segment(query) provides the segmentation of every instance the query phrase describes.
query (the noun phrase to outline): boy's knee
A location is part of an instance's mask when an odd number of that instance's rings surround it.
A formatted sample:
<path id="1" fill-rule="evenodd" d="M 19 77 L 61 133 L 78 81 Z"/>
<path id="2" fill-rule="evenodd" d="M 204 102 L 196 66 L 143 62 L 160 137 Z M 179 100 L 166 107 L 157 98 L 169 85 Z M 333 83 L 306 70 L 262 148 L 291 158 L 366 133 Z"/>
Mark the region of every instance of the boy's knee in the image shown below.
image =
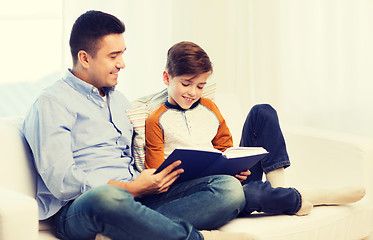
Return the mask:
<path id="1" fill-rule="evenodd" d="M 277 112 L 271 105 L 267 104 L 260 104 L 253 106 L 248 116 L 248 118 L 251 116 L 255 118 L 256 119 L 268 120 L 273 121 L 278 121 L 278 117 Z"/>
<path id="2" fill-rule="evenodd" d="M 252 107 L 252 111 L 256 112 L 258 114 L 266 116 L 269 115 L 267 116 L 277 115 L 277 113 L 276 111 L 271 105 L 267 104 L 259 104 Z"/>

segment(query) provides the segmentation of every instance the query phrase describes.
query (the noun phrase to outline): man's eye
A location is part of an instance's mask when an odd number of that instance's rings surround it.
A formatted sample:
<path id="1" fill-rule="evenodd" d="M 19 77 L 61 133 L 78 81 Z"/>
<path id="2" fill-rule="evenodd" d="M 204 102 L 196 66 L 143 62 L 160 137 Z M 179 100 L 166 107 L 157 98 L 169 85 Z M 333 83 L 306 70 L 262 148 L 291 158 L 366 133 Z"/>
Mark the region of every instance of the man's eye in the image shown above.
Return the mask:
<path id="1" fill-rule="evenodd" d="M 205 87 L 203 86 L 198 86 L 198 89 L 203 89 Z"/>
<path id="2" fill-rule="evenodd" d="M 185 87 L 189 86 L 189 84 L 182 83 L 183 86 Z"/>

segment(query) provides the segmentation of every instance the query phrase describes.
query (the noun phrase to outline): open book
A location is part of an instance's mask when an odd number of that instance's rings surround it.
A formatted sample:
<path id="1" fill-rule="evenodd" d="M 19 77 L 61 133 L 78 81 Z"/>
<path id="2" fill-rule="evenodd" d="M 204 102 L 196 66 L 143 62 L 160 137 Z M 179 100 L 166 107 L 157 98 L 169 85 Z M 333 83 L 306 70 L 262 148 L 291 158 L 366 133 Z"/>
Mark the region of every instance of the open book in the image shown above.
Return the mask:
<path id="1" fill-rule="evenodd" d="M 233 176 L 249 169 L 265 157 L 268 153 L 263 147 L 233 147 L 227 149 L 224 153 L 217 150 L 204 150 L 182 149 L 175 149 L 156 171 L 155 174 L 161 171 L 166 167 L 176 161 L 181 159 L 182 163 L 178 168 L 182 168 L 185 170 L 175 182 L 180 182 L 202 177 L 212 175 L 224 174 Z"/>

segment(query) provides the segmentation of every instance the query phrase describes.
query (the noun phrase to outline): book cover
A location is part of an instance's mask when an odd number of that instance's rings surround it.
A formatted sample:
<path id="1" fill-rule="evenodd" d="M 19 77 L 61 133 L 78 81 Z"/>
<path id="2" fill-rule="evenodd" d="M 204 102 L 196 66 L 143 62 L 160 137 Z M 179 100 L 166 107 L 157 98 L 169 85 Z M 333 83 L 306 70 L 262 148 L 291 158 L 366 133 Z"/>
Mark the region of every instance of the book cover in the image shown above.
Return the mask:
<path id="1" fill-rule="evenodd" d="M 233 176 L 249 169 L 265 157 L 268 153 L 264 148 L 258 147 L 238 147 L 236 148 L 228 148 L 225 152 L 187 149 L 175 149 L 156 171 L 155 174 L 161 171 L 166 167 L 176 161 L 181 160 L 181 165 L 177 168 L 182 168 L 185 170 L 175 182 L 181 182 L 206 176 L 224 174 Z"/>

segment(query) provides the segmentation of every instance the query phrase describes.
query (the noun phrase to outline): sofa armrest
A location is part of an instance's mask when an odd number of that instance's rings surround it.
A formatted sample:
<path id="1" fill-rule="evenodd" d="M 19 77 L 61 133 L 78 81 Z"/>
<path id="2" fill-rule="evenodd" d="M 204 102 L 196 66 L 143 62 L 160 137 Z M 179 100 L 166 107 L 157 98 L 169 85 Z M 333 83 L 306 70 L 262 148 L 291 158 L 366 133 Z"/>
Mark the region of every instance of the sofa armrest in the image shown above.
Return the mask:
<path id="1" fill-rule="evenodd" d="M 284 133 L 292 166 L 287 170 L 286 177 L 289 184 L 298 187 L 318 187 L 323 186 L 327 187 L 357 185 L 361 185 L 366 187 L 368 196 L 373 200 L 373 176 L 371 173 L 373 170 L 373 138 L 324 130 L 312 128 L 296 128 L 284 127 Z"/>
<path id="2" fill-rule="evenodd" d="M 38 240 L 38 209 L 37 205 L 36 200 L 29 196 L 14 191 L 6 188 L 0 187 L 0 239 L 13 240 L 27 239 L 30 240 Z"/>

